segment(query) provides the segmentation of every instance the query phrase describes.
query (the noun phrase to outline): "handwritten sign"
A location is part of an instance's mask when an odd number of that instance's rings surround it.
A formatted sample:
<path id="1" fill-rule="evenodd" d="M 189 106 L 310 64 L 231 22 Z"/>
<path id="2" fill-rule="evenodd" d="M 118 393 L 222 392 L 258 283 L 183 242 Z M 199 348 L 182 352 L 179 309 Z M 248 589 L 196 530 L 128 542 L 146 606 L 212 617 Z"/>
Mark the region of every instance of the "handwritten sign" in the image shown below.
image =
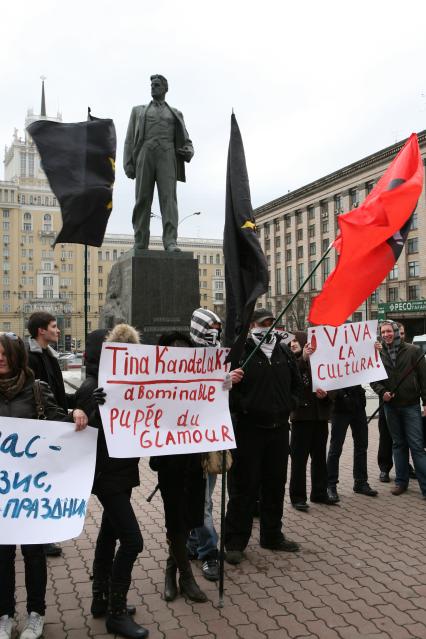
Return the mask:
<path id="1" fill-rule="evenodd" d="M 228 350 L 217 348 L 185 348 L 115 343 L 107 343 L 103 345 L 99 373 L 99 383 L 107 393 L 106 403 L 100 409 L 109 454 L 113 457 L 140 457 L 220 450 L 235 448 L 235 440 L 228 405 L 228 392 L 221 387 L 229 366 L 224 364 Z"/>
<path id="2" fill-rule="evenodd" d="M 361 322 L 344 324 L 338 327 L 324 326 L 312 327 L 308 329 L 308 340 L 315 349 L 310 359 L 313 387 L 314 391 L 319 388 L 325 390 L 337 389 L 387 378 L 387 375 L 378 352 L 374 346 L 376 340 L 377 320 L 372 320 Z"/>
<path id="3" fill-rule="evenodd" d="M 0 544 L 38 544 L 60 541 L 76 537 L 80 534 L 83 528 L 87 504 L 90 494 L 95 469 L 97 430 L 92 427 L 76 433 L 72 423 L 10 418 L 1 417 L 0 424 Z"/>

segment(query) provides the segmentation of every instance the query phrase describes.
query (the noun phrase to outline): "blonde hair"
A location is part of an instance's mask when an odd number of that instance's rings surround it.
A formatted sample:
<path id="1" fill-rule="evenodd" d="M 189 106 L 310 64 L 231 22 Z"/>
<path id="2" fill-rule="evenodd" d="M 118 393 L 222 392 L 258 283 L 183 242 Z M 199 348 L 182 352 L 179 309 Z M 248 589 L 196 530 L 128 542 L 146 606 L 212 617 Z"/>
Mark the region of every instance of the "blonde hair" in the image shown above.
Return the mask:
<path id="1" fill-rule="evenodd" d="M 139 344 L 140 342 L 141 336 L 138 330 L 132 326 L 124 323 L 115 325 L 107 335 L 105 341 L 108 342 L 115 342 L 128 343 Z"/>

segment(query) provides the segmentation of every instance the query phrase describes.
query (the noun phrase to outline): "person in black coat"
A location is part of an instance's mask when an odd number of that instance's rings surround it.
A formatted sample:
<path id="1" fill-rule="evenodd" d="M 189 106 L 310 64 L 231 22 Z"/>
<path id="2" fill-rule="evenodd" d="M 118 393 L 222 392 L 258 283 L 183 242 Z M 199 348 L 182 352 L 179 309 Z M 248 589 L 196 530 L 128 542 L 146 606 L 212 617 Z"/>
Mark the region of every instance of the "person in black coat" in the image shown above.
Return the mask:
<path id="1" fill-rule="evenodd" d="M 182 593 L 195 602 L 207 602 L 207 596 L 199 587 L 194 578 L 187 552 L 186 543 L 190 530 L 203 525 L 204 518 L 205 480 L 202 467 L 202 457 L 200 453 L 193 453 L 150 457 L 150 468 L 158 473 L 158 481 L 164 507 L 165 522 L 169 554 L 166 565 L 164 595 L 165 601 L 173 601 L 177 595 L 177 573 L 179 569 L 179 585 Z M 178 347 L 193 347 L 193 343 L 184 333 L 173 332 L 160 336 L 159 345 Z"/>
<path id="2" fill-rule="evenodd" d="M 113 458 L 109 456 L 98 405 L 106 400 L 102 389 L 98 389 L 98 374 L 102 345 L 105 340 L 114 342 L 139 343 L 139 335 L 136 330 L 127 325 L 122 324 L 115 327 L 110 333 L 103 329 L 96 330 L 89 334 L 86 343 L 85 359 L 86 363 L 86 379 L 76 393 L 76 405 L 84 409 L 89 416 L 89 423 L 98 429 L 96 465 L 92 493 L 97 496 L 103 507 L 102 520 L 96 544 L 93 566 L 92 601 L 91 610 L 93 617 L 100 617 L 107 613 L 106 626 L 108 632 L 132 638 L 145 638 L 149 632 L 130 617 L 136 610 L 127 606 L 127 595 L 131 581 L 132 569 L 138 555 L 143 549 L 143 539 L 131 502 L 132 489 L 139 485 L 139 458 Z M 119 545 L 117 552 L 115 547 L 118 539 Z"/>
<path id="3" fill-rule="evenodd" d="M 10 333 L 0 333 L 0 418 L 14 418 L 37 419 L 39 415 L 35 395 L 35 382 L 34 375 L 28 364 L 28 357 L 24 342 L 16 334 Z M 21 549 L 24 559 L 28 617 L 21 636 L 36 639 L 42 636 L 46 604 L 45 600 L 47 581 L 47 571 L 46 558 L 42 544 L 22 544 Z M 13 618 L 15 613 L 15 567 L 16 545 L 0 545 L 0 635 L 7 637 L 13 634 L 15 623 Z M 75 410 L 69 415 L 59 406 L 47 384 L 40 382 L 41 401 L 46 419 L 56 421 L 75 421 L 76 430 L 83 430 L 87 425 L 87 416 L 81 411 Z"/>
<path id="4" fill-rule="evenodd" d="M 308 511 L 306 484 L 306 469 L 309 456 L 311 457 L 311 488 L 310 501 L 329 505 L 335 503 L 329 500 L 327 493 L 327 475 L 326 450 L 328 435 L 328 422 L 330 414 L 331 404 L 327 392 L 319 389 L 312 393 L 312 376 L 309 358 L 312 352 L 311 346 L 307 341 L 307 332 L 295 331 L 295 338 L 291 343 L 290 347 L 296 358 L 298 368 L 301 375 L 303 386 L 303 398 L 298 408 L 293 411 L 290 416 L 292 424 L 290 445 L 291 457 L 290 497 L 293 507 L 301 511 Z"/>

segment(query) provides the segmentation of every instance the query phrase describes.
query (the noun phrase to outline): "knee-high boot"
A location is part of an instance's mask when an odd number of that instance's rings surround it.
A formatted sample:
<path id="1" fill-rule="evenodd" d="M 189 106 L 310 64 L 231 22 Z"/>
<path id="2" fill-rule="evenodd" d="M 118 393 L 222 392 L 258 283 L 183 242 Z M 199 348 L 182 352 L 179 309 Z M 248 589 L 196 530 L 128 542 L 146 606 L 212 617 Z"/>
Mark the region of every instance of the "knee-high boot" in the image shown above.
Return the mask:
<path id="1" fill-rule="evenodd" d="M 103 616 L 107 613 L 110 585 L 110 569 L 103 564 L 95 560 L 93 566 L 92 596 L 91 613 L 94 618 L 98 618 Z M 135 606 L 127 606 L 127 614 L 133 615 L 137 612 Z"/>
<path id="2" fill-rule="evenodd" d="M 165 574 L 164 597 L 165 601 L 172 601 L 176 598 L 178 593 L 177 588 L 177 583 L 176 579 L 177 573 L 177 565 L 175 559 L 170 553 L 168 558 L 167 558 Z"/>
<path id="3" fill-rule="evenodd" d="M 179 534 L 170 536 L 170 546 L 171 554 L 179 571 L 179 585 L 181 593 L 185 595 L 191 600 L 195 602 L 206 602 L 208 599 L 204 592 L 199 587 L 195 580 L 187 554 L 186 541 L 187 536 L 181 533 Z"/>
<path id="4" fill-rule="evenodd" d="M 130 639 L 144 639 L 148 636 L 149 632 L 146 628 L 136 623 L 128 613 L 126 603 L 128 588 L 128 584 L 111 581 L 110 586 L 108 610 L 108 615 L 106 619 L 106 628 L 109 633 L 121 635 Z"/>

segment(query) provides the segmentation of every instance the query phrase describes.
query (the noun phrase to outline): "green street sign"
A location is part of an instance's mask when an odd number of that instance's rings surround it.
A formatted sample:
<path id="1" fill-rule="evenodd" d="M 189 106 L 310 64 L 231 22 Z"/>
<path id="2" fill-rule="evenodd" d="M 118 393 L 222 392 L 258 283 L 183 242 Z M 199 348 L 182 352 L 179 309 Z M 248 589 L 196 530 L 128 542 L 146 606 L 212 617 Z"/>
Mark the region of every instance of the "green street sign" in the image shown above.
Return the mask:
<path id="1" fill-rule="evenodd" d="M 378 304 L 378 320 L 384 320 L 387 313 L 395 313 L 426 312 L 426 299 L 424 300 L 401 301 L 397 302 L 381 303 Z"/>

